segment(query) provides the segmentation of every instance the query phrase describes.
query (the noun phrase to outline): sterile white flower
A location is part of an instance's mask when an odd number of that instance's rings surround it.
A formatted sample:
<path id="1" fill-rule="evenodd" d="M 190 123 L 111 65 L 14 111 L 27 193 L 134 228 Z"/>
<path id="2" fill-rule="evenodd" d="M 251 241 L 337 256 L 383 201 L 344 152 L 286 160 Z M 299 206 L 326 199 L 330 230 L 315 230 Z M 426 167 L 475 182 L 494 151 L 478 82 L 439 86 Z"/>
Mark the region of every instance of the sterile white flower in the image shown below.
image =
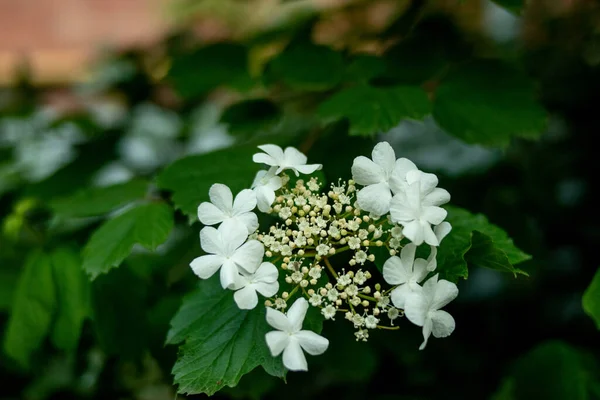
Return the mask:
<path id="1" fill-rule="evenodd" d="M 444 280 L 438 280 L 438 273 L 423 284 L 422 290 L 410 293 L 406 298 L 405 303 L 405 315 L 413 324 L 423 327 L 423 332 L 424 340 L 419 349 L 423 351 L 432 332 L 435 338 L 447 337 L 455 330 L 455 322 L 452 316 L 447 312 L 440 309 L 458 296 L 458 288 L 454 283 Z"/>
<path id="2" fill-rule="evenodd" d="M 226 185 L 217 183 L 212 185 L 209 190 L 210 202 L 204 202 L 199 205 L 198 210 L 198 217 L 201 223 L 205 225 L 214 225 L 230 219 L 237 220 L 245 225 L 249 234 L 253 232 L 259 227 L 257 215 L 251 212 L 256 206 L 257 202 L 255 193 L 249 189 L 245 189 L 239 192 L 237 196 L 233 200 L 233 195 L 230 188 Z"/>
<path id="3" fill-rule="evenodd" d="M 259 241 L 255 240 L 246 241 L 248 233 L 245 225 L 235 219 L 224 220 L 217 230 L 213 227 L 205 227 L 200 232 L 200 240 L 201 248 L 208 254 L 194 259 L 190 265 L 196 275 L 202 279 L 207 279 L 220 269 L 220 280 L 223 288 L 233 288 L 238 278 L 240 267 L 244 272 L 252 274 L 256 271 L 262 261 L 264 253 L 264 247 Z"/>
<path id="4" fill-rule="evenodd" d="M 262 212 L 267 212 L 274 201 L 276 196 L 275 191 L 281 188 L 283 183 L 280 177 L 275 174 L 276 167 L 268 170 L 262 170 L 258 172 L 251 187 L 256 196 L 258 209 Z"/>
<path id="5" fill-rule="evenodd" d="M 271 144 L 266 144 L 257 147 L 265 153 L 257 153 L 253 155 L 253 161 L 257 163 L 262 163 L 276 168 L 276 175 L 287 169 L 292 170 L 299 177 L 299 173 L 310 174 L 322 168 L 322 164 L 314 164 L 306 165 L 307 157 L 294 147 L 288 147 L 284 150 L 279 146 Z"/>
<path id="6" fill-rule="evenodd" d="M 309 330 L 301 330 L 302 326 L 308 307 L 308 302 L 303 298 L 298 298 L 289 309 L 286 315 L 281 312 L 271 308 L 267 308 L 266 317 L 268 324 L 278 330 L 268 332 L 265 337 L 268 346 L 272 355 L 277 356 L 283 352 L 283 363 L 286 368 L 293 371 L 307 371 L 307 362 L 303 351 L 311 355 L 319 355 L 325 352 L 330 342 L 325 338 Z"/>
<path id="7" fill-rule="evenodd" d="M 384 264 L 382 273 L 385 281 L 392 285 L 399 285 L 390 294 L 391 300 L 396 308 L 404 309 L 406 296 L 414 291 L 420 291 L 422 287 L 418 284 L 427 276 L 429 261 L 422 259 L 415 259 L 416 246 L 410 243 L 403 248 L 399 257 L 395 256 L 390 257 Z"/>
<path id="8" fill-rule="evenodd" d="M 439 246 L 439 240 L 431 226 L 440 224 L 446 217 L 447 211 L 438 206 L 450 201 L 450 195 L 445 189 L 437 188 L 438 180 L 434 174 L 423 173 L 422 171 L 414 170 L 406 174 L 407 186 L 392 198 L 390 206 L 390 214 L 393 222 L 400 223 L 404 226 L 402 234 L 418 246 L 424 242 L 432 246 Z"/>
<path id="9" fill-rule="evenodd" d="M 389 210 L 392 197 L 391 191 L 395 193 L 401 190 L 405 184 L 403 182 L 408 171 L 417 170 L 417 167 L 409 160 L 405 158 L 396 159 L 395 152 L 388 142 L 380 142 L 374 148 L 372 152 L 372 160 L 362 156 L 355 158 L 352 167 L 352 172 L 353 180 L 357 183 L 364 186 L 357 194 L 357 201 L 360 208 L 373 214 L 379 216 L 386 214 Z"/>
<path id="10" fill-rule="evenodd" d="M 263 262 L 259 267 L 254 274 L 249 274 L 241 270 L 236 283 L 233 289 L 237 290 L 234 294 L 234 300 L 240 309 L 254 309 L 258 303 L 258 299 L 257 292 L 266 297 L 270 297 L 276 294 L 279 289 L 279 284 L 277 280 L 278 276 L 278 269 L 271 263 L 267 262 Z"/>

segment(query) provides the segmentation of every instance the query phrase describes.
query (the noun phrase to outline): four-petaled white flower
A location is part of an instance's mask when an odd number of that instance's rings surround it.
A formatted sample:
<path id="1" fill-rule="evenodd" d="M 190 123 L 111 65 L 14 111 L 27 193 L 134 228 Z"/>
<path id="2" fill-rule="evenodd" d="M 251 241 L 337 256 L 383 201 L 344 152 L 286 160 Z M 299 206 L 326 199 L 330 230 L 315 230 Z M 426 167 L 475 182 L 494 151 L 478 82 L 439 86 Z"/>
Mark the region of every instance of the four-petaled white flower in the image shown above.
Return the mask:
<path id="1" fill-rule="evenodd" d="M 286 314 L 271 308 L 267 308 L 266 318 L 268 323 L 277 330 L 269 332 L 265 336 L 267 344 L 273 357 L 277 356 L 283 352 L 283 363 L 286 368 L 293 371 L 307 371 L 307 362 L 303 350 L 311 355 L 319 355 L 325 352 L 330 342 L 325 338 L 309 330 L 301 330 L 308 306 L 308 302 L 303 298 L 300 298 L 295 301 Z"/>
<path id="2" fill-rule="evenodd" d="M 258 172 L 251 187 L 256 196 L 258 209 L 262 212 L 267 212 L 270 207 L 273 203 L 275 199 L 275 191 L 282 187 L 282 179 L 274 173 L 277 168 L 273 167 L 267 171 L 263 170 Z"/>
<path id="3" fill-rule="evenodd" d="M 411 170 L 406 175 L 407 186 L 396 194 L 391 200 L 390 211 L 391 218 L 394 223 L 399 223 L 404 226 L 402 234 L 418 246 L 424 242 L 432 246 L 439 246 L 439 241 L 431 226 L 440 224 L 446 217 L 447 211 L 438 206 L 450 201 L 450 195 L 445 189 L 437 188 L 438 180 L 434 174 L 430 174 L 417 170 Z"/>
<path id="4" fill-rule="evenodd" d="M 262 261 L 264 253 L 264 247 L 259 241 L 255 240 L 246 241 L 248 234 L 245 224 L 233 219 L 223 221 L 219 228 L 209 227 L 203 228 L 200 233 L 200 240 L 201 248 L 208 254 L 194 259 L 190 265 L 196 275 L 203 279 L 207 279 L 220 269 L 220 281 L 223 288 L 230 289 L 234 287 L 239 275 L 240 268 L 245 272 L 251 274 L 255 272 Z"/>
<path id="5" fill-rule="evenodd" d="M 405 177 L 407 173 L 412 170 L 417 170 L 416 165 L 406 158 L 396 159 L 395 153 L 392 147 L 386 142 L 380 142 L 374 148 L 372 152 L 372 160 L 362 156 L 355 158 L 352 167 L 352 174 L 354 182 L 366 186 L 357 193 L 357 201 L 360 208 L 373 214 L 379 216 L 386 214 L 390 208 L 390 202 L 392 198 L 392 194 L 402 190 L 405 185 Z"/>
<path id="6" fill-rule="evenodd" d="M 396 308 L 404 309 L 406 296 L 415 291 L 420 291 L 421 287 L 419 284 L 427 275 L 430 269 L 429 265 L 433 259 L 426 260 L 419 258 L 415 259 L 416 245 L 409 243 L 401 251 L 400 257 L 394 256 L 390 257 L 384 264 L 382 273 L 385 281 L 389 284 L 394 285 L 399 285 L 390 294 L 391 300 Z M 434 263 L 436 258 L 433 258 Z"/>
<path id="7" fill-rule="evenodd" d="M 214 225 L 222 222 L 226 220 L 234 219 L 244 224 L 247 228 L 248 234 L 253 232 L 259 227 L 257 216 L 251 211 L 256 207 L 257 201 L 255 193 L 249 189 L 245 189 L 238 193 L 234 201 L 233 196 L 230 188 L 223 184 L 213 184 L 209 190 L 209 195 L 211 202 L 204 202 L 199 205 L 198 210 L 198 217 L 201 223 L 205 225 Z"/>
<path id="8" fill-rule="evenodd" d="M 440 309 L 458 296 L 458 289 L 455 284 L 445 280 L 438 280 L 438 273 L 423 284 L 422 290 L 410 293 L 406 298 L 404 311 L 407 318 L 413 323 L 418 326 L 423 326 L 423 331 L 424 341 L 419 348 L 420 350 L 424 349 L 432 332 L 435 338 L 440 338 L 449 336 L 455 330 L 455 322 L 452 316 L 447 312 Z"/>
<path id="9" fill-rule="evenodd" d="M 233 289 L 237 290 L 234 294 L 234 300 L 240 309 L 254 309 L 258 303 L 258 299 L 257 292 L 266 297 L 270 297 L 276 294 L 279 289 L 279 284 L 277 280 L 278 276 L 278 269 L 271 263 L 267 262 L 263 262 L 259 267 L 254 274 L 249 274 L 241 270 L 236 283 Z"/>
<path id="10" fill-rule="evenodd" d="M 310 174 L 322 168 L 322 164 L 314 164 L 306 165 L 307 157 L 294 147 L 288 147 L 284 150 L 279 146 L 271 144 L 262 145 L 257 147 L 265 152 L 253 154 L 253 161 L 257 163 L 263 163 L 272 167 L 276 167 L 275 175 L 287 169 L 292 170 L 299 177 L 299 173 L 306 174 Z"/>

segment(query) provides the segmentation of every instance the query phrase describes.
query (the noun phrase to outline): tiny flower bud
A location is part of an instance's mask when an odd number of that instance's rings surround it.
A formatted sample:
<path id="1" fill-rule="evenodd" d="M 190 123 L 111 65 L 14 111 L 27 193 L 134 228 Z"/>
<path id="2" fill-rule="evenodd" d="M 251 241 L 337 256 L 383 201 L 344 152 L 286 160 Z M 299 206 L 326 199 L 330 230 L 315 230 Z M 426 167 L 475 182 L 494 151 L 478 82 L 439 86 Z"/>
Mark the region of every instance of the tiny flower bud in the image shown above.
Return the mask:
<path id="1" fill-rule="evenodd" d="M 364 287 L 363 292 L 365 294 L 370 294 L 371 292 L 371 288 L 369 286 L 365 286 L 367 287 Z"/>
<path id="2" fill-rule="evenodd" d="M 286 276 L 285 281 L 287 282 L 285 283 L 291 284 L 292 282 L 292 278 L 290 276 Z"/>
<path id="3" fill-rule="evenodd" d="M 288 257 L 284 257 L 283 260 L 284 263 L 288 263 L 290 262 L 290 258 Z"/>
<path id="4" fill-rule="evenodd" d="M 373 295 L 374 298 L 377 299 L 381 298 L 381 293 L 378 291 L 376 291 Z"/>
<path id="5" fill-rule="evenodd" d="M 372 262 L 375 261 L 375 255 L 373 254 L 369 254 L 369 257 L 368 255 L 367 259 Z"/>
<path id="6" fill-rule="evenodd" d="M 375 289 L 376 291 L 380 291 L 381 289 L 381 285 L 378 283 L 375 284 Z"/>
<path id="7" fill-rule="evenodd" d="M 374 308 L 373 311 L 373 315 L 378 316 L 380 314 L 380 310 L 378 308 Z"/>
<path id="8" fill-rule="evenodd" d="M 366 247 L 370 245 L 370 244 L 369 240 L 363 240 L 362 245 Z"/>
<path id="9" fill-rule="evenodd" d="M 307 280 L 303 280 L 300 282 L 300 286 L 304 288 L 308 286 L 309 282 Z"/>
<path id="10" fill-rule="evenodd" d="M 367 300 L 363 300 L 361 304 L 362 304 L 363 307 L 367 308 L 369 306 L 369 302 Z"/>
<path id="11" fill-rule="evenodd" d="M 285 262 L 281 264 L 281 269 L 286 270 L 287 270 L 288 267 L 287 262 L 286 264 Z"/>
<path id="12" fill-rule="evenodd" d="M 327 289 L 323 288 L 321 288 L 319 292 L 321 294 L 319 295 L 326 296 L 327 294 Z"/>
<path id="13" fill-rule="evenodd" d="M 288 199 L 286 203 L 287 205 L 291 207 L 294 204 L 292 199 Z"/>
<path id="14" fill-rule="evenodd" d="M 330 248 L 329 251 L 329 255 L 335 255 L 336 251 L 335 252 L 335 248 Z"/>
<path id="15" fill-rule="evenodd" d="M 381 247 L 383 244 L 384 243 L 380 240 L 378 240 L 375 242 L 376 246 Z"/>
<path id="16" fill-rule="evenodd" d="M 326 237 L 327 236 L 327 232 L 325 230 L 321 230 L 320 232 L 320 236 L 322 237 Z"/>
<path id="17" fill-rule="evenodd" d="M 351 259 L 349 262 L 349 263 L 351 266 L 355 266 L 356 265 L 356 261 L 355 259 Z"/>
<path id="18" fill-rule="evenodd" d="M 305 254 L 304 250 L 300 249 L 298 252 L 298 254 L 299 256 L 303 256 Z"/>
<path id="19" fill-rule="evenodd" d="M 360 214 L 360 210 L 359 209 L 355 209 L 354 211 L 354 215 L 357 216 L 361 215 Z"/>
<path id="20" fill-rule="evenodd" d="M 370 272 L 368 271 L 365 272 L 365 277 L 368 279 L 370 279 L 372 276 Z"/>
<path id="21" fill-rule="evenodd" d="M 266 257 L 272 257 L 272 252 L 270 251 L 266 251 L 265 254 Z"/>
<path id="22" fill-rule="evenodd" d="M 336 306 L 340 306 L 342 304 L 342 300 L 340 299 L 339 299 L 335 301 Z"/>
<path id="23" fill-rule="evenodd" d="M 332 289 L 333 285 L 332 284 L 328 282 L 325 287 L 328 289 Z"/>
<path id="24" fill-rule="evenodd" d="M 310 284 L 312 285 L 316 285 L 317 283 L 317 279 L 314 279 L 314 278 L 310 280 Z"/>
<path id="25" fill-rule="evenodd" d="M 348 206 L 345 207 L 345 211 L 347 212 L 351 212 L 353 211 L 353 207 L 348 205 Z"/>
<path id="26" fill-rule="evenodd" d="M 389 254 L 390 252 L 390 256 L 395 256 L 396 254 L 396 250 L 392 249 L 390 249 Z"/>
<path id="27" fill-rule="evenodd" d="M 348 295 L 347 297 L 347 293 L 343 292 L 340 294 L 340 297 L 343 299 L 347 299 Z"/>
<path id="28" fill-rule="evenodd" d="M 266 307 L 270 307 L 272 306 L 272 302 L 269 300 L 265 300 L 264 304 L 265 304 Z"/>
<path id="29" fill-rule="evenodd" d="M 289 297 L 289 293 L 287 292 L 283 292 L 281 296 L 283 299 L 287 299 Z"/>

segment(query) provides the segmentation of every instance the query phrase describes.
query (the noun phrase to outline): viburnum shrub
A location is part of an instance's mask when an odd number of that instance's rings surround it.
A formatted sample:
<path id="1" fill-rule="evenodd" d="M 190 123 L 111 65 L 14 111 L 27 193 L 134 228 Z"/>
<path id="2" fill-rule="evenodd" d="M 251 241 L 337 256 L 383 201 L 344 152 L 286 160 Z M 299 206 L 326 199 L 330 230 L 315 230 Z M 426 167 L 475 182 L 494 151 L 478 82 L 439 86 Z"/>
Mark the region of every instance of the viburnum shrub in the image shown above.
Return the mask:
<path id="1" fill-rule="evenodd" d="M 328 350 L 329 340 L 310 330 L 302 330 L 308 307 L 315 307 L 325 320 L 340 320 L 352 324 L 356 341 L 367 341 L 372 329 L 398 330 L 402 317 L 422 328 L 424 340 L 419 349 L 424 349 L 430 336 L 441 338 L 450 335 L 456 326 L 453 317 L 441 309 L 458 295 L 457 285 L 440 278 L 436 272 L 436 253 L 443 239 L 451 230 L 451 224 L 446 221 L 447 212 L 440 206 L 450 201 L 450 193 L 439 187 L 436 175 L 421 171 L 407 158 L 397 158 L 388 142 L 380 142 L 373 149 L 371 159 L 359 155 L 351 166 L 352 180 L 339 180 L 328 187 L 317 178 L 308 176 L 323 167 L 318 164 L 307 164 L 307 157 L 293 147 L 282 148 L 272 144 L 257 146 L 262 152 L 253 155 L 254 162 L 267 165 L 269 169 L 259 171 L 251 187 L 234 195 L 228 186 L 216 182 L 209 190 L 210 202 L 200 203 L 197 217 L 205 226 L 200 232 L 200 244 L 206 254 L 193 260 L 190 265 L 198 278 L 207 279 L 218 272 L 222 289 L 234 291 L 233 301 L 242 311 L 266 306 L 266 320 L 261 322 L 275 328 L 263 337 L 273 357 L 283 354 L 283 365 L 290 370 L 308 370 L 305 354 L 318 355 Z M 273 216 L 262 230 L 255 209 L 262 215 Z M 417 249 L 428 252 L 427 258 L 417 258 Z"/>

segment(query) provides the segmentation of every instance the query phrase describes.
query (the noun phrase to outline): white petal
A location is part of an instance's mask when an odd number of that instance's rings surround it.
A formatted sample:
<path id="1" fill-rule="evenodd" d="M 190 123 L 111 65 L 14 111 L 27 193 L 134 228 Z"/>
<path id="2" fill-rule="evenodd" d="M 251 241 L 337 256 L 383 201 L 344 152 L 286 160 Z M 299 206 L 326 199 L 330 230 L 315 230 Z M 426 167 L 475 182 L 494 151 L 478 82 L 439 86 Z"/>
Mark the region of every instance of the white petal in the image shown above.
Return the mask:
<path id="1" fill-rule="evenodd" d="M 387 176 L 391 175 L 391 174 L 395 167 L 396 158 L 395 153 L 393 149 L 388 142 L 379 142 L 374 148 L 372 152 L 372 160 L 379 166 L 380 166 Z"/>
<path id="2" fill-rule="evenodd" d="M 227 219 L 219 227 L 219 232 L 223 245 L 223 249 L 226 256 L 232 256 L 236 249 L 242 245 L 246 240 L 248 236 L 248 229 L 246 225 L 236 219 Z"/>
<path id="3" fill-rule="evenodd" d="M 352 173 L 353 180 L 357 183 L 361 185 L 372 185 L 381 182 L 385 180 L 384 172 L 381 167 L 376 164 L 371 160 L 363 156 L 359 156 L 354 159 L 353 164 L 351 169 Z"/>
<path id="4" fill-rule="evenodd" d="M 314 332 L 307 330 L 303 330 L 294 334 L 294 335 L 301 347 L 306 352 L 311 355 L 318 355 L 323 354 L 327 349 L 329 344 L 329 340 L 319 335 Z"/>
<path id="5" fill-rule="evenodd" d="M 423 234 L 424 242 L 430 245 L 431 246 L 438 246 L 439 242 L 431 226 L 428 222 L 421 221 L 421 224 L 423 228 Z"/>
<path id="6" fill-rule="evenodd" d="M 265 334 L 265 339 L 270 351 L 272 356 L 276 357 L 286 348 L 289 342 L 290 337 L 287 333 L 279 331 L 272 331 Z"/>
<path id="7" fill-rule="evenodd" d="M 401 254 L 400 256 L 402 264 L 406 266 L 411 269 L 414 262 L 416 250 L 416 246 L 414 244 L 410 243 L 409 243 L 401 250 Z"/>
<path id="8" fill-rule="evenodd" d="M 428 194 L 423 197 L 422 202 L 423 206 L 438 206 L 446 203 L 450 201 L 451 196 L 450 196 L 449 192 L 444 189 L 440 188 L 436 188 Z"/>
<path id="9" fill-rule="evenodd" d="M 221 285 L 223 289 L 231 289 L 235 288 L 238 281 L 238 277 L 239 273 L 237 267 L 233 261 L 229 260 L 225 260 L 220 270 L 220 279 Z"/>
<path id="10" fill-rule="evenodd" d="M 252 159 L 254 163 L 265 164 L 271 166 L 275 166 L 279 164 L 278 161 L 271 156 L 267 154 L 263 153 L 258 153 L 254 154 Z"/>
<path id="11" fill-rule="evenodd" d="M 420 345 L 419 350 L 423 350 L 426 346 L 432 330 L 432 323 L 431 319 L 428 318 L 424 323 L 422 331 L 424 339 L 423 343 Z"/>
<path id="12" fill-rule="evenodd" d="M 231 191 L 229 187 L 223 184 L 217 184 L 213 184 L 209 190 L 209 196 L 211 201 L 215 206 L 221 210 L 226 213 L 231 213 L 232 209 L 233 201 L 233 196 Z"/>
<path id="13" fill-rule="evenodd" d="M 282 187 L 283 183 L 280 177 L 278 176 L 272 176 L 268 181 L 265 186 L 273 190 L 274 191 L 279 189 Z"/>
<path id="14" fill-rule="evenodd" d="M 405 283 L 410 279 L 411 275 L 411 270 L 410 272 L 411 264 L 407 265 L 403 264 L 400 258 L 396 256 L 392 256 L 386 260 L 383 267 L 382 272 L 384 279 L 387 283 L 391 285 L 395 285 Z"/>
<path id="15" fill-rule="evenodd" d="M 419 282 L 420 283 L 427 275 L 429 271 L 428 269 L 429 263 L 429 262 L 420 258 L 415 260 L 413 268 L 413 272 L 412 277 L 415 282 Z"/>
<path id="16" fill-rule="evenodd" d="M 293 169 L 298 171 L 303 174 L 310 174 L 322 168 L 322 164 L 312 164 L 308 165 L 294 165 Z"/>
<path id="17" fill-rule="evenodd" d="M 264 253 L 264 247 L 258 240 L 249 240 L 235 251 L 231 258 L 232 261 L 249 273 L 254 273 L 260 265 L 262 261 Z"/>
<path id="18" fill-rule="evenodd" d="M 259 226 L 258 217 L 252 212 L 247 212 L 238 215 L 234 218 L 246 226 L 248 234 L 252 233 L 257 230 Z"/>
<path id="19" fill-rule="evenodd" d="M 306 164 L 307 160 L 306 155 L 301 152 L 297 149 L 293 147 L 287 147 L 284 152 L 285 164 L 289 166 L 298 166 Z"/>
<path id="20" fill-rule="evenodd" d="M 428 194 L 432 192 L 436 187 L 438 184 L 438 179 L 436 175 L 434 174 L 429 173 L 425 173 L 421 172 L 419 180 L 420 180 L 420 184 L 421 192 L 424 194 Z"/>
<path id="21" fill-rule="evenodd" d="M 274 295 L 278 292 L 279 288 L 279 284 L 276 280 L 275 282 L 258 282 L 253 284 L 253 286 L 256 290 L 257 292 L 266 297 L 270 297 Z"/>
<path id="22" fill-rule="evenodd" d="M 224 251 L 224 246 L 221 240 L 221 236 L 219 231 L 213 227 L 204 227 L 200 232 L 200 244 L 202 249 L 207 253 L 218 254 L 223 255 Z"/>
<path id="23" fill-rule="evenodd" d="M 413 292 L 408 284 L 403 284 L 398 287 L 391 292 L 390 295 L 391 300 L 395 307 L 402 309 L 405 309 L 405 305 L 406 297 Z"/>
<path id="24" fill-rule="evenodd" d="M 359 207 L 363 210 L 371 212 L 378 215 L 383 215 L 387 214 L 390 208 L 391 194 L 389 187 L 386 183 L 379 183 L 377 184 L 369 185 L 360 190 L 357 195 L 357 200 Z"/>
<path id="25" fill-rule="evenodd" d="M 437 254 L 437 247 L 433 246 L 430 246 L 431 249 L 430 254 L 427 261 L 426 270 L 430 272 L 435 270 L 437 267 L 437 262 L 436 258 Z"/>
<path id="26" fill-rule="evenodd" d="M 287 317 L 290 323 L 293 332 L 297 332 L 301 330 L 302 326 L 308 307 L 308 303 L 305 298 L 299 297 L 290 308 L 287 313 Z"/>
<path id="27" fill-rule="evenodd" d="M 426 317 L 429 310 L 429 300 L 425 294 L 423 289 L 419 291 L 413 291 L 405 296 L 404 311 L 407 318 L 414 324 L 418 326 L 422 326 L 425 322 Z"/>
<path id="28" fill-rule="evenodd" d="M 441 338 L 449 336 L 454 331 L 455 327 L 455 320 L 450 314 L 445 311 L 441 310 L 431 312 L 432 326 L 432 332 L 435 338 Z"/>
<path id="29" fill-rule="evenodd" d="M 266 319 L 268 324 L 274 328 L 282 331 L 290 333 L 291 331 L 291 325 L 286 315 L 279 311 L 269 307 L 266 307 Z"/>
<path id="30" fill-rule="evenodd" d="M 423 243 L 424 238 L 423 226 L 419 220 L 415 220 L 405 224 L 402 232 L 404 236 L 417 246 Z"/>
<path id="31" fill-rule="evenodd" d="M 442 279 L 437 282 L 435 290 L 435 293 L 431 307 L 432 309 L 439 310 L 457 297 L 459 292 L 457 286 L 453 283 Z"/>
<path id="32" fill-rule="evenodd" d="M 401 158 L 396 161 L 394 169 L 389 179 L 389 184 L 392 191 L 396 194 L 404 190 L 407 184 L 406 181 L 406 175 L 408 171 L 415 170 L 417 169 L 416 165 L 411 161 L 405 158 Z"/>
<path id="33" fill-rule="evenodd" d="M 269 262 L 263 262 L 256 271 L 254 275 L 254 281 L 260 282 L 264 282 L 269 283 L 277 281 L 279 273 L 276 266 Z"/>
<path id="34" fill-rule="evenodd" d="M 217 255 L 205 255 L 194 259 L 190 264 L 190 266 L 195 274 L 202 279 L 206 279 L 210 277 L 220 268 L 224 261 L 224 257 Z"/>
<path id="35" fill-rule="evenodd" d="M 414 220 L 418 217 L 418 211 L 413 208 L 408 202 L 404 193 L 402 192 L 393 196 L 390 202 L 390 214 L 393 222 L 406 222 Z"/>
<path id="36" fill-rule="evenodd" d="M 256 175 L 251 186 L 252 190 L 253 189 L 264 185 L 263 180 L 266 176 L 268 173 L 268 171 L 266 170 L 259 170 Z"/>
<path id="37" fill-rule="evenodd" d="M 205 225 L 214 225 L 220 223 L 228 217 L 218 208 L 213 204 L 209 202 L 204 202 L 199 205 L 197 213 L 200 222 Z"/>
<path id="38" fill-rule="evenodd" d="M 257 147 L 261 150 L 262 150 L 270 156 L 271 156 L 276 163 L 276 164 L 280 165 L 283 163 L 285 156 L 284 158 L 284 153 L 282 148 L 276 145 L 270 144 L 265 144 Z"/>
<path id="39" fill-rule="evenodd" d="M 450 232 L 452 228 L 450 223 L 446 221 L 445 221 L 438 225 L 434 228 L 434 232 L 440 243 Z"/>
<path id="40" fill-rule="evenodd" d="M 429 206 L 423 208 L 423 212 L 421 218 L 425 220 L 431 224 L 436 225 L 440 224 L 447 216 L 447 212 L 445 209 L 435 206 Z"/>
<path id="41" fill-rule="evenodd" d="M 234 293 L 234 299 L 239 308 L 244 310 L 248 310 L 253 309 L 257 306 L 258 302 L 258 297 L 252 285 L 249 285 L 242 289 L 238 290 Z"/>
<path id="42" fill-rule="evenodd" d="M 256 206 L 256 196 L 253 190 L 249 189 L 244 189 L 238 193 L 233 203 L 233 214 L 234 216 L 252 211 Z"/>
<path id="43" fill-rule="evenodd" d="M 289 341 L 287 346 L 283 352 L 283 363 L 285 367 L 291 371 L 307 371 L 307 362 L 303 352 L 297 340 L 292 336 Z"/>
<path id="44" fill-rule="evenodd" d="M 275 199 L 275 192 L 266 186 L 261 186 L 256 189 L 257 204 L 258 208 L 261 212 L 267 212 L 273 203 Z"/>

